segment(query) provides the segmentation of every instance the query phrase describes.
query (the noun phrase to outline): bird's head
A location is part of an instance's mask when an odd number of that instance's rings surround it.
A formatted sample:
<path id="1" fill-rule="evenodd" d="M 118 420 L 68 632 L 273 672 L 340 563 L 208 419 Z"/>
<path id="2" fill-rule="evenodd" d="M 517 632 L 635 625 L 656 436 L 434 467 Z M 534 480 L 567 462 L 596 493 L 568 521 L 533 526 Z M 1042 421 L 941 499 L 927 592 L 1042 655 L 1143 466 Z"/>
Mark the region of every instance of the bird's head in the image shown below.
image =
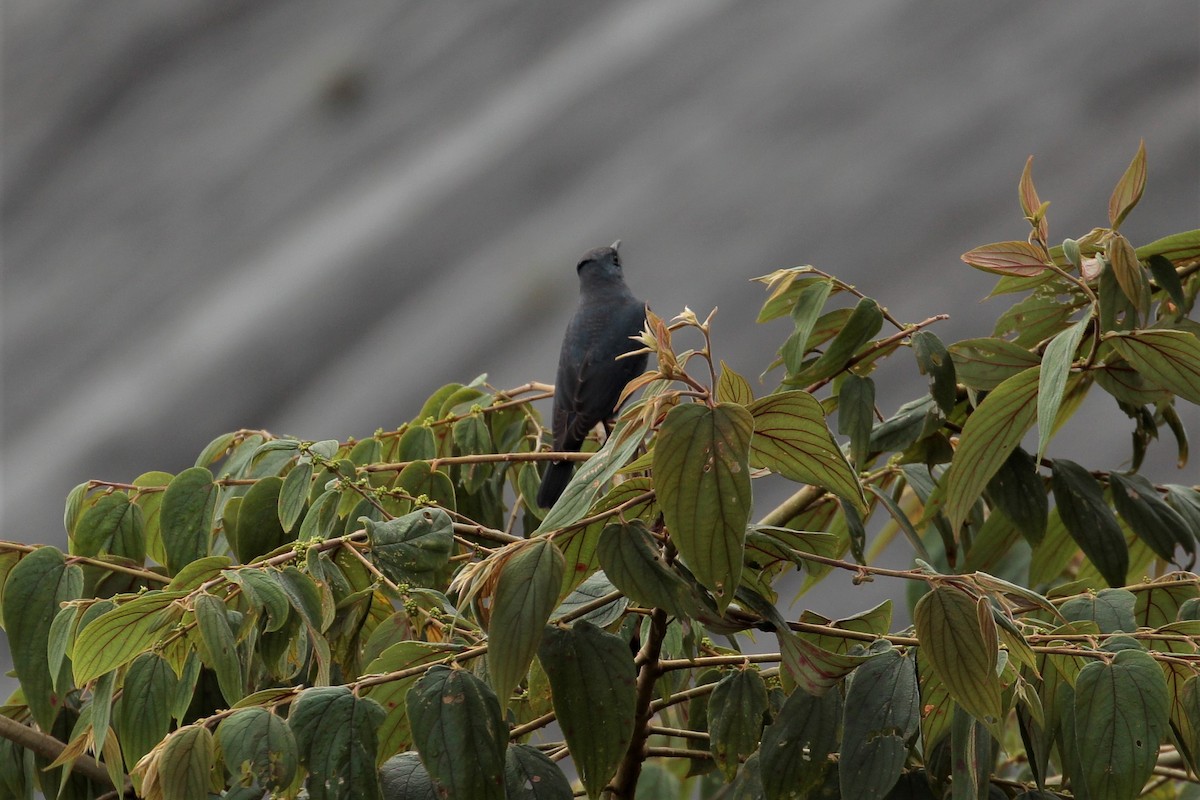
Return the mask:
<path id="1" fill-rule="evenodd" d="M 617 240 L 612 246 L 593 249 L 584 254 L 577 266 L 577 273 L 580 279 L 581 287 L 587 289 L 592 287 L 617 286 L 624 286 L 624 280 L 618 249 L 621 240 Z"/>

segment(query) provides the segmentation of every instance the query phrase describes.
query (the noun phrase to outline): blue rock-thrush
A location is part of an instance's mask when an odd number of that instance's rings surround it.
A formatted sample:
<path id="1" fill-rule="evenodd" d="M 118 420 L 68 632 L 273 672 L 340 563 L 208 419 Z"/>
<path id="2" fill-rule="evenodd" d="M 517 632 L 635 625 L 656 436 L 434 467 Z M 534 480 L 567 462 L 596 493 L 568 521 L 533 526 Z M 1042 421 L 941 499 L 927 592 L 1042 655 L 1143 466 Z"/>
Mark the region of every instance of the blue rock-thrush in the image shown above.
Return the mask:
<path id="1" fill-rule="evenodd" d="M 619 240 L 610 247 L 597 248 L 586 253 L 577 265 L 580 287 L 580 303 L 565 332 L 557 372 L 553 413 L 553 448 L 557 452 L 579 451 L 589 432 L 599 423 L 609 420 L 615 413 L 618 400 L 626 384 L 646 368 L 647 354 L 617 358 L 642 346 L 630 338 L 641 332 L 645 322 L 645 304 L 634 297 L 625 283 L 618 252 Z M 537 504 L 548 509 L 557 501 L 572 477 L 572 462 L 562 461 L 548 464 L 537 495 Z"/>

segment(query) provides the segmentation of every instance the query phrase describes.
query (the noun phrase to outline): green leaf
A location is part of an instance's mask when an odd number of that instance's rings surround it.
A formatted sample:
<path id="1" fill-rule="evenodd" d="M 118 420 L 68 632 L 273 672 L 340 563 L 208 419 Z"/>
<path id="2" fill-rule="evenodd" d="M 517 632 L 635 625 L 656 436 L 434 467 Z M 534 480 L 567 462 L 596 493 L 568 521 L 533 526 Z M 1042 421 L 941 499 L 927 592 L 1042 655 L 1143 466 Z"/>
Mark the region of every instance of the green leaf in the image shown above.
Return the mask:
<path id="1" fill-rule="evenodd" d="M 839 728 L 842 718 L 842 705 L 840 692 L 827 692 L 818 697 L 803 691 L 793 691 L 768 727 L 763 730 L 760 751 L 763 790 L 766 800 L 790 800 L 807 797 L 822 781 L 829 767 L 829 755 L 837 750 Z"/>
<path id="2" fill-rule="evenodd" d="M 925 395 L 902 405 L 893 416 L 873 428 L 868 449 L 873 452 L 903 451 L 916 442 L 940 430 L 943 420 L 941 413 L 931 395 Z"/>
<path id="3" fill-rule="evenodd" d="M 63 602 L 76 599 L 82 594 L 83 576 L 79 566 L 66 564 L 62 553 L 54 547 L 40 547 L 22 558 L 11 570 L 5 583 L 3 597 L 8 643 L 14 667 L 34 719 L 40 728 L 49 732 L 64 700 L 54 690 L 54 677 L 49 670 L 48 640 L 52 623 Z"/>
<path id="4" fill-rule="evenodd" d="M 1025 241 L 1007 241 L 979 246 L 960 256 L 961 260 L 976 269 L 1004 276 L 1015 275 L 1025 277 L 1037 276 L 1048 269 L 1049 261 L 1048 255 L 1042 248 Z"/>
<path id="5" fill-rule="evenodd" d="M 397 460 L 406 462 L 431 460 L 437 456 L 437 446 L 435 436 L 431 428 L 425 425 L 416 425 L 408 429 L 400 438 L 398 446 Z"/>
<path id="6" fill-rule="evenodd" d="M 1077 303 L 1063 302 L 1054 294 L 1035 293 L 1012 306 L 1000 316 L 993 330 L 993 335 L 1001 337 L 1012 334 L 1014 344 L 1031 349 L 1068 326 L 1070 318 L 1078 307 Z"/>
<path id="7" fill-rule="evenodd" d="M 438 665 L 430 668 L 409 691 L 406 701 L 415 743 L 429 772 L 447 797 L 505 800 L 504 766 L 508 732 L 503 722 L 499 703 L 489 687 L 469 672 Z"/>
<path id="8" fill-rule="evenodd" d="M 750 443 L 750 463 L 756 467 L 768 468 L 791 480 L 819 486 L 852 503 L 862 512 L 867 508 L 864 493 L 855 473 L 830 433 L 820 403 L 809 393 L 802 391 L 785 391 L 766 396 L 754 402 L 749 408 L 753 421 L 753 437 Z"/>
<path id="9" fill-rule="evenodd" d="M 1176 484 L 1165 484 L 1167 492 L 1166 499 L 1168 504 L 1185 520 L 1191 533 L 1196 539 L 1200 541 L 1200 492 L 1193 488 Z"/>
<path id="10" fill-rule="evenodd" d="M 73 652 L 73 668 L 76 685 L 81 686 L 101 675 L 127 663 L 148 650 L 163 637 L 166 629 L 180 620 L 183 610 L 177 601 L 186 596 L 187 592 L 152 591 L 138 596 L 99 616 L 80 630 L 77 636 Z"/>
<path id="11" fill-rule="evenodd" d="M 1169 391 L 1194 403 L 1200 404 L 1200 339 L 1193 333 L 1177 330 L 1143 330 L 1113 335 L 1109 338 L 1119 354 L 1123 357 L 1147 380 L 1156 387 Z"/>
<path id="12" fill-rule="evenodd" d="M 785 382 L 791 385 L 803 385 L 824 380 L 836 374 L 846 367 L 850 361 L 882 328 L 883 314 L 877 302 L 870 298 L 862 298 L 857 304 L 845 325 L 840 328 L 826 349 L 816 361 L 796 374 L 789 373 L 789 377 Z"/>
<path id="13" fill-rule="evenodd" d="M 938 586 L 923 596 L 915 607 L 914 618 L 917 634 L 935 672 L 954 701 L 973 717 L 988 726 L 994 734 L 999 734 L 1003 710 L 999 681 L 995 673 L 998 656 L 998 639 L 988 600 L 980 598 L 979 604 L 963 592 L 950 586 Z"/>
<path id="14" fill-rule="evenodd" d="M 300 541 L 322 540 L 331 537 L 337 524 L 337 516 L 338 508 L 341 496 L 337 488 L 324 491 L 312 503 L 302 521 L 296 538 Z"/>
<path id="15" fill-rule="evenodd" d="M 752 388 L 747 380 L 737 372 L 733 370 L 722 360 L 720 374 L 716 388 L 717 401 L 743 405 L 747 405 L 754 400 Z"/>
<path id="16" fill-rule="evenodd" d="M 513 556 L 502 564 L 493 599 L 491 618 L 488 624 L 488 668 L 490 682 L 499 699 L 502 711 L 508 707 L 509 696 L 525 677 L 539 646 L 546 623 L 557 602 L 564 570 L 563 556 L 550 539 L 538 538 L 523 543 Z"/>
<path id="17" fill-rule="evenodd" d="M 1072 622 L 1086 621 L 1095 623 L 1100 632 L 1106 634 L 1120 632 L 1133 633 L 1137 627 L 1135 616 L 1136 598 L 1134 594 L 1124 589 L 1107 588 L 1093 595 L 1089 594 L 1072 598 L 1061 605 L 1060 610 L 1064 618 Z"/>
<path id="18" fill-rule="evenodd" d="M 72 554 L 93 557 L 104 553 L 123 557 L 139 563 L 145 561 L 146 549 L 142 508 L 131 502 L 129 496 L 123 492 L 114 492 L 102 496 L 81 515 L 72 538 Z"/>
<path id="19" fill-rule="evenodd" d="M 713 409 L 698 403 L 673 407 L 662 424 L 653 453 L 654 486 L 672 541 L 700 583 L 712 590 L 722 612 L 732 599 L 741 573 L 745 529 L 752 507 L 748 458 L 754 421 L 744 407 L 721 403 Z"/>
<path id="20" fill-rule="evenodd" d="M 295 532 L 288 534 L 280 521 L 279 509 L 284 480 L 276 476 L 262 478 L 252 486 L 244 496 L 238 513 L 237 532 L 235 539 L 231 544 L 239 561 L 246 564 L 286 543 L 295 540 Z"/>
<path id="21" fill-rule="evenodd" d="M 229 706 L 236 704 L 245 694 L 242 666 L 233 632 L 226 616 L 225 604 L 215 596 L 202 592 L 194 600 L 194 610 L 201 636 L 210 659 L 205 663 L 215 672 L 221 692 Z"/>
<path id="22" fill-rule="evenodd" d="M 603 488 L 634 456 L 642 442 L 645 429 L 642 424 L 619 423 L 603 446 L 578 468 L 560 498 L 546 515 L 534 534 L 565 527 L 584 517 Z"/>
<path id="23" fill-rule="evenodd" d="M 1101 485 L 1084 467 L 1064 459 L 1055 459 L 1052 469 L 1052 488 L 1059 514 L 1068 532 L 1111 587 L 1123 586 L 1129 569 L 1129 554 L 1125 539 L 1114 514 L 1105 501 Z"/>
<path id="24" fill-rule="evenodd" d="M 192 467 L 176 475 L 164 493 L 160 515 L 160 523 L 169 574 L 174 574 L 191 562 L 209 555 L 212 541 L 212 532 L 218 489 L 209 470 L 203 467 Z"/>
<path id="25" fill-rule="evenodd" d="M 551 621 L 560 620 L 580 608 L 615 592 L 616 588 L 602 571 L 596 571 L 568 595 L 551 614 Z M 607 627 L 621 617 L 629 605 L 629 599 L 618 592 L 616 599 L 584 614 L 579 620 L 585 620 L 599 627 Z"/>
<path id="26" fill-rule="evenodd" d="M 915 739 L 920 719 L 920 706 L 914 652 L 904 656 L 897 650 L 889 649 L 857 668 L 850 679 L 846 697 L 840 760 L 855 767 L 839 771 L 841 796 L 858 798 L 885 798 L 899 778 L 908 754 L 909 743 Z"/>
<path id="27" fill-rule="evenodd" d="M 735 669 L 722 677 L 713 690 L 708 703 L 709 737 L 710 750 L 728 782 L 736 774 L 741 760 L 757 749 L 764 724 L 764 715 L 768 708 L 767 689 L 756 668 Z"/>
<path id="28" fill-rule="evenodd" d="M 787 675 L 804 691 L 815 696 L 821 695 L 839 684 L 845 676 L 871 657 L 862 655 L 852 655 L 828 650 L 787 630 L 776 630 L 784 667 Z"/>
<path id="29" fill-rule="evenodd" d="M 1156 488 L 1142 475 L 1132 474 L 1124 475 L 1114 472 L 1109 477 L 1114 507 L 1119 515 L 1137 535 L 1161 558 L 1167 561 L 1175 561 L 1177 548 L 1181 548 L 1195 557 L 1196 541 L 1190 531 L 1186 520 L 1160 497 Z"/>
<path id="30" fill-rule="evenodd" d="M 1115 187 L 1108 204 L 1108 214 L 1111 227 L 1117 228 L 1140 199 L 1145 186 L 1147 169 L 1144 141 L 1140 141 L 1138 149 L 1132 161 Z"/>
<path id="31" fill-rule="evenodd" d="M 810 336 L 814 326 L 830 294 L 832 287 L 832 280 L 822 278 L 810 281 L 797 293 L 791 314 L 794 325 L 794 331 L 785 342 L 780 351 L 788 374 L 796 374 L 801 371 Z"/>
<path id="32" fill-rule="evenodd" d="M 449 511 L 457 510 L 457 502 L 453 483 L 445 472 L 433 468 L 429 461 L 414 461 L 406 466 L 395 479 L 395 488 L 414 498 L 424 495 L 437 505 Z"/>
<path id="33" fill-rule="evenodd" d="M 445 510 L 435 507 L 425 507 L 395 519 L 384 522 L 365 521 L 372 562 L 390 579 L 396 582 L 429 585 L 435 573 L 447 564 L 454 547 L 452 520 Z"/>
<path id="34" fill-rule="evenodd" d="M 376 768 L 377 730 L 384 718 L 384 711 L 374 700 L 356 697 L 345 685 L 306 689 L 291 706 L 287 723 L 295 739 L 301 765 L 309 772 L 306 787 L 312 800 L 335 800 L 346 797 L 381 800 L 381 792 Z"/>
<path id="35" fill-rule="evenodd" d="M 951 414 L 957 402 L 957 381 L 955 363 L 947 348 L 935 334 L 929 331 L 921 330 L 912 336 L 912 347 L 917 360 L 920 372 L 928 377 L 931 395 L 945 414 Z"/>
<path id="36" fill-rule="evenodd" d="M 234 432 L 220 435 L 213 439 L 201 452 L 193 466 L 200 467 L 208 467 L 226 455 L 237 440 L 238 434 Z"/>
<path id="37" fill-rule="evenodd" d="M 597 550 L 600 537 L 609 520 L 604 517 L 591 523 L 581 530 L 575 530 L 555 539 L 565 558 L 565 567 L 563 585 L 560 590 L 560 596 L 568 595 L 593 573 L 599 564 Z M 594 516 L 626 503 L 630 503 L 621 513 L 625 520 L 641 519 L 650 522 L 659 512 L 652 496 L 640 503 L 631 503 L 638 496 L 651 492 L 653 488 L 650 478 L 638 476 L 628 479 L 616 485 L 592 507 L 590 515 Z"/>
<path id="38" fill-rule="evenodd" d="M 1146 260 L 1156 255 L 1161 255 L 1173 261 L 1182 261 L 1200 256 L 1200 229 L 1170 235 L 1140 247 L 1136 249 L 1136 255 L 1141 260 Z"/>
<path id="39" fill-rule="evenodd" d="M 231 582 L 241 586 L 248 600 L 253 606 L 266 612 L 267 620 L 265 628 L 266 633 L 280 630 L 287 621 L 289 614 L 289 606 L 288 597 L 284 592 L 280 582 L 267 571 L 252 568 L 222 571 L 222 575 Z"/>
<path id="40" fill-rule="evenodd" d="M 1030 454 L 1018 445 L 987 484 L 987 495 L 992 504 L 1010 520 L 1032 546 L 1041 542 L 1046 532 L 1049 509 L 1048 498 L 1045 484 L 1037 469 L 1037 463 Z"/>
<path id="41" fill-rule="evenodd" d="M 135 764 L 168 734 L 170 727 L 170 699 L 177 685 L 177 679 L 167 662 L 154 653 L 143 653 L 133 660 L 126 672 L 122 695 L 116 710 L 115 721 L 122 752 L 128 765 Z"/>
<path id="42" fill-rule="evenodd" d="M 505 762 L 505 775 L 507 794 L 507 800 L 571 800 L 573 794 L 570 783 L 559 767 L 538 749 L 526 744 L 511 743 L 507 748 Z"/>
<path id="43" fill-rule="evenodd" d="M 277 512 L 281 528 L 290 531 L 294 529 L 302 514 L 311 488 L 314 469 L 313 464 L 307 460 L 296 465 L 287 475 L 279 492 Z"/>
<path id="44" fill-rule="evenodd" d="M 264 708 L 252 707 L 238 710 L 221 721 L 216 730 L 216 741 L 220 748 L 227 768 L 237 784 L 254 786 L 271 791 L 283 791 L 293 782 L 298 766 L 298 755 L 296 741 L 287 722 Z"/>
<path id="45" fill-rule="evenodd" d="M 613 523 L 604 528 L 599 543 L 598 553 L 601 565 L 610 581 L 628 597 L 641 605 L 652 608 L 663 608 L 674 617 L 690 617 L 696 614 L 696 601 L 687 582 L 659 559 L 658 545 L 642 521 L 635 520 L 629 523 Z"/>
<path id="46" fill-rule="evenodd" d="M 1074 711 L 1076 742 L 1082 774 L 1078 776 L 1093 800 L 1131 800 L 1140 794 L 1158 761 L 1158 748 L 1168 733 L 1170 699 L 1162 670 L 1149 654 L 1141 650 L 1127 649 L 1119 651 L 1111 662 L 1093 661 L 1084 666 L 1076 678 Z"/>
<path id="47" fill-rule="evenodd" d="M 1037 354 L 1006 340 L 998 338 L 978 338 L 960 341 L 948 347 L 955 365 L 957 378 L 971 388 L 982 391 L 991 391 L 1009 378 L 1040 363 Z"/>
<path id="48" fill-rule="evenodd" d="M 957 530 L 966 519 L 972 507 L 988 483 L 1034 423 L 1040 368 L 1030 368 L 1006 380 L 984 399 L 967 420 L 952 462 L 945 476 L 946 497 L 945 512 L 953 529 Z"/>
<path id="49" fill-rule="evenodd" d="M 413 675 L 408 677 L 370 686 L 364 693 L 386 710 L 386 717 L 378 729 L 379 753 L 381 757 L 412 746 L 412 736 L 405 699 L 411 687 L 421 675 Z M 364 670 L 365 674 L 387 674 L 443 660 L 462 650 L 461 646 L 413 641 L 400 641 L 384 649 Z"/>
<path id="50" fill-rule="evenodd" d="M 192 800 L 207 796 L 209 789 L 209 774 L 214 761 L 215 749 L 212 735 L 204 725 L 190 725 L 176 731 L 167 741 L 158 759 L 158 784 L 161 789 L 164 800 Z"/>
<path id="51" fill-rule="evenodd" d="M 1083 335 L 1091 321 L 1091 316 L 1087 315 L 1070 327 L 1056 335 L 1047 346 L 1043 356 L 1037 392 L 1037 420 L 1039 435 L 1037 457 L 1040 461 L 1055 429 L 1070 370 Z"/>
<path id="52" fill-rule="evenodd" d="M 383 796 L 389 800 L 441 800 L 431 777 L 416 752 L 403 752 L 390 758 L 381 766 L 380 773 Z"/>
<path id="53" fill-rule="evenodd" d="M 838 432 L 849 437 L 852 462 L 861 469 L 869 459 L 871 450 L 870 441 L 875 418 L 875 385 L 872 379 L 860 377 L 852 373 L 846 375 L 842 382 L 838 395 Z"/>
<path id="54" fill-rule="evenodd" d="M 631 652 L 623 639 L 582 620 L 569 629 L 548 626 L 538 654 L 550 682 L 555 713 L 589 798 L 595 800 L 615 773 L 632 739 L 635 713 L 635 685 L 636 673 Z"/>

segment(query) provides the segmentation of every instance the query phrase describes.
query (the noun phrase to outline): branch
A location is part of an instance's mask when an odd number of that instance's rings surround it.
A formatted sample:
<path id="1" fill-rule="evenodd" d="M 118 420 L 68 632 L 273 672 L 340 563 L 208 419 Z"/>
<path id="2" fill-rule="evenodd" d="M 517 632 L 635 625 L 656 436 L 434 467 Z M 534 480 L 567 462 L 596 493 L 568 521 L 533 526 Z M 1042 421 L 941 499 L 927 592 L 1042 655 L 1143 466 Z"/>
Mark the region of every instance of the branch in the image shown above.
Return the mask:
<path id="1" fill-rule="evenodd" d="M 52 761 L 58 758 L 66 746 L 55 738 L 5 716 L 0 716 L 0 736 Z M 67 765 L 69 769 L 106 788 L 115 788 L 105 768 L 88 755 L 80 755 L 71 764 Z"/>
<path id="2" fill-rule="evenodd" d="M 659 661 L 667 627 L 667 613 L 661 609 L 656 609 L 652 615 L 648 636 L 635 660 L 635 664 L 641 664 L 637 679 L 634 733 L 626 754 L 611 784 L 613 795 L 624 800 L 633 800 L 644 761 L 647 756 L 647 741 L 650 734 L 650 720 L 653 716 L 652 703 L 656 681 L 662 673 Z"/>

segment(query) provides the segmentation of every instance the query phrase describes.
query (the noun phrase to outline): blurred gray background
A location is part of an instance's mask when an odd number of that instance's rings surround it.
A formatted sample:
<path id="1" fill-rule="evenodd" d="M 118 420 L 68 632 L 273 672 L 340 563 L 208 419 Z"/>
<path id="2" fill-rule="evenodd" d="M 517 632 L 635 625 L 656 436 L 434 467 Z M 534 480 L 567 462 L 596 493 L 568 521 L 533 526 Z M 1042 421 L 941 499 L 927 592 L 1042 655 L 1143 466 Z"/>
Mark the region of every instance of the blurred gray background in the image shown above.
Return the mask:
<path id="1" fill-rule="evenodd" d="M 994 282 L 957 259 L 974 245 L 1026 236 L 1015 187 L 1028 154 L 1056 241 L 1105 223 L 1108 195 L 1144 136 L 1150 165 L 1147 194 L 1123 228 L 1136 245 L 1200 224 L 1200 5 L 1193 2 L 928 3 L 880 2 L 735 3 L 729 0 L 457 2 L 178 0 L 3 0 L 2 363 L 2 539 L 63 543 L 62 498 L 88 477 L 128 481 L 147 469 L 180 470 L 217 434 L 247 426 L 308 438 L 363 436 L 407 421 L 434 387 L 485 373 L 500 388 L 553 377 L 559 338 L 576 298 L 574 265 L 581 252 L 620 237 L 628 281 L 660 314 L 721 307 L 715 323 L 718 355 L 752 377 L 768 365 L 787 328 L 753 324 L 765 293 L 750 277 L 808 262 L 850 281 L 910 322 L 947 311 L 953 318 L 933 329 L 946 341 L 988 334 L 1005 301 L 979 302 Z M 1056 452 L 1115 466 L 1128 456 L 1128 420 L 1097 399 L 1055 444 Z M 880 400 L 885 414 L 924 389 L 904 354 Z M 831 616 L 875 601 L 834 592 L 808 603 Z M 1155 476 L 1194 483 L 1172 469 L 1172 444 L 1153 450 Z M 1196 407 L 1185 407 L 1185 423 L 1200 431 Z"/>

